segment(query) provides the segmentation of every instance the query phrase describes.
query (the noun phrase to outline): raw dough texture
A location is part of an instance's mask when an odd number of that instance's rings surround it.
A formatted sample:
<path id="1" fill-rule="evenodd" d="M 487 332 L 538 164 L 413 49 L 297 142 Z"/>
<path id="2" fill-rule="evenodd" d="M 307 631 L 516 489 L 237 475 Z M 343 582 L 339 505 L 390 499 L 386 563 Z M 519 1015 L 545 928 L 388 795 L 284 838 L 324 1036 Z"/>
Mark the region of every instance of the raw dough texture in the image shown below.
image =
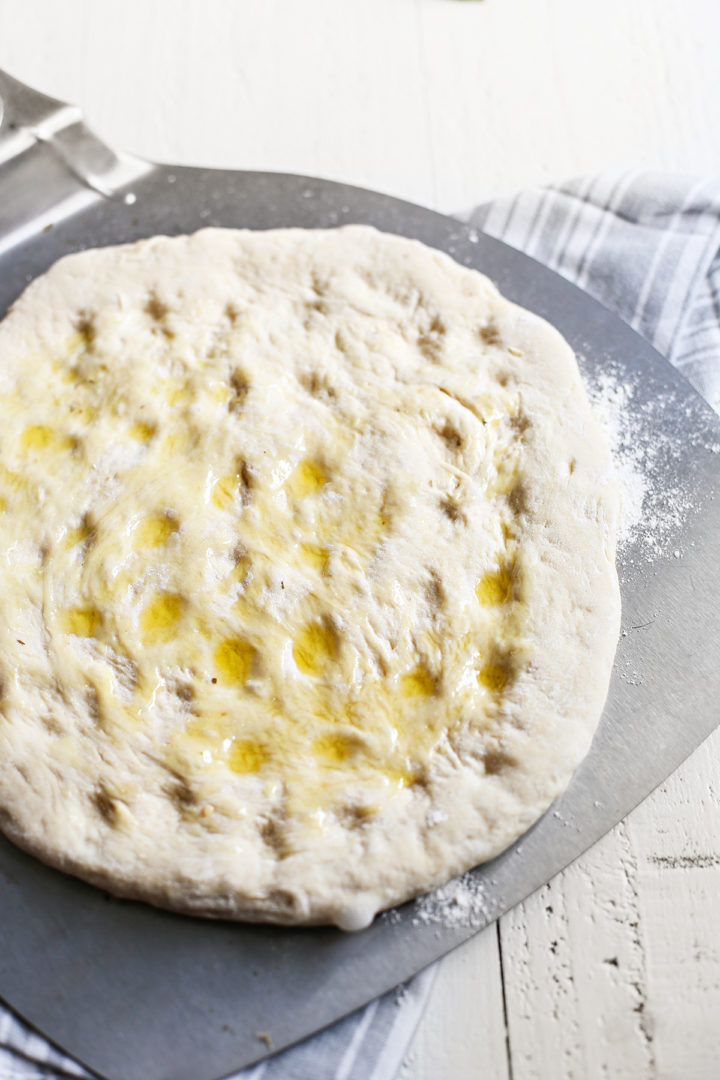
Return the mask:
<path id="1" fill-rule="evenodd" d="M 351 226 L 331 231 L 278 230 L 265 233 L 216 229 L 68 256 L 27 289 L 0 327 L 0 824 L 8 837 L 51 864 L 114 892 L 191 913 L 292 924 L 334 922 L 349 929 L 366 925 L 377 912 L 498 854 L 534 822 L 566 785 L 590 744 L 606 695 L 620 619 L 614 545 L 616 502 L 609 451 L 592 417 L 571 350 L 551 326 L 502 298 L 488 279 L 413 241 Z"/>

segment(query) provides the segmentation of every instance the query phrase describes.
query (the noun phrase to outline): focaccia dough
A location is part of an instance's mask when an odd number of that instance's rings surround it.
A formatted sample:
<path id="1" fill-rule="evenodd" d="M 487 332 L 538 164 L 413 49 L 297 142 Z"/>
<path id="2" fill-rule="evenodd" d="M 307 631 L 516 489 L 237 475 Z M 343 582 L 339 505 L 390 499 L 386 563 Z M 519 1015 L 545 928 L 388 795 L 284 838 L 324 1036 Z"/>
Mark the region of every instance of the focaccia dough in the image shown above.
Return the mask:
<path id="1" fill-rule="evenodd" d="M 263 233 L 217 229 L 69 256 L 30 286 L 0 326 L 0 824 L 7 835 L 42 859 L 117 893 L 196 914 L 293 923 L 366 924 L 374 914 L 495 855 L 522 833 L 561 792 L 589 746 L 606 695 L 620 618 L 614 550 L 616 507 L 609 452 L 589 409 L 572 352 L 552 327 L 502 298 L 488 279 L 415 242 L 353 226 L 331 231 L 280 230 Z"/>

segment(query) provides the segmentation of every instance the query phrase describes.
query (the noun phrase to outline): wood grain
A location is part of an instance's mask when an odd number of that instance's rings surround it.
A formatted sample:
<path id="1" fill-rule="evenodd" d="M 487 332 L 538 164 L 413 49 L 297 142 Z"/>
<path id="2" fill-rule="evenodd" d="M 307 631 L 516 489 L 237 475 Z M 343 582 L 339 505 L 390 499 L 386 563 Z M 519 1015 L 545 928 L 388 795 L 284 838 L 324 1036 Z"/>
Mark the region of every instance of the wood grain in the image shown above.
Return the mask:
<path id="1" fill-rule="evenodd" d="M 717 171 L 720 140 L 720 6 L 716 0 L 549 0 L 342 0 L 62 0 L 0 0 L 0 63 L 16 76 L 58 97 L 81 104 L 96 130 L 112 144 L 159 160 L 316 174 L 382 190 L 449 212 L 540 182 L 580 174 L 643 167 L 703 174 Z M 426 1015 L 402 1070 L 403 1080 L 651 1080 L 715 1080 L 720 1074 L 720 925 L 716 912 L 720 886 L 720 733 L 633 814 L 563 875 L 443 963 Z"/>
<path id="2" fill-rule="evenodd" d="M 531 184 L 567 176 L 639 166 L 705 173 L 717 168 L 720 127 L 720 67 L 714 54 L 720 34 L 720 7 L 715 0 L 490 0 L 478 4 L 453 0 L 219 0 L 63 0 L 0 0 L 0 61 L 11 73 L 62 98 L 82 105 L 96 129 L 113 144 L 149 157 L 181 163 L 305 172 L 368 186 L 450 212 Z"/>
<path id="3" fill-rule="evenodd" d="M 432 1019 L 429 1024 L 426 1017 L 420 1025 L 412 1047 L 400 1071 L 398 1080 L 440 1080 L 483 1075 L 494 1080 L 511 1080 L 507 1051 L 507 1031 L 505 1023 L 498 926 L 492 925 L 475 938 L 471 948 L 459 948 L 441 961 L 432 993 Z M 481 1063 L 483 1072 L 476 1071 Z"/>

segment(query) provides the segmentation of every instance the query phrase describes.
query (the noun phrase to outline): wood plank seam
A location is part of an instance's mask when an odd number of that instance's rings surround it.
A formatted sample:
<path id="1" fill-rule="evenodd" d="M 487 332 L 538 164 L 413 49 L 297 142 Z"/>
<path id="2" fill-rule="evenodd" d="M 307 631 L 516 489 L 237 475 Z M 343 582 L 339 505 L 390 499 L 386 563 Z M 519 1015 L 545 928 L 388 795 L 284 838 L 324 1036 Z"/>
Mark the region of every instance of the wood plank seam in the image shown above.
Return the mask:
<path id="1" fill-rule="evenodd" d="M 648 1011 L 647 980 L 647 961 L 645 943 L 640 924 L 640 898 L 638 878 L 638 861 L 631 842 L 626 821 L 622 821 L 616 829 L 616 835 L 620 841 L 619 848 L 620 866 L 630 891 L 629 904 L 631 916 L 627 921 L 630 932 L 630 944 L 635 965 L 635 972 L 629 983 L 636 993 L 636 1003 L 633 1007 L 637 1017 L 636 1023 L 637 1031 L 643 1042 L 647 1065 L 647 1074 L 652 1077 L 656 1074 L 657 1067 L 651 1018 Z"/>
<path id="2" fill-rule="evenodd" d="M 497 938 L 498 957 L 502 1000 L 502 1012 L 505 1031 L 505 1040 L 507 1063 L 507 1068 L 508 1080 L 514 1080 L 514 1075 L 513 1062 L 508 1013 L 505 978 L 505 968 L 503 954 L 501 924 L 501 920 L 498 920 L 495 925 Z"/>

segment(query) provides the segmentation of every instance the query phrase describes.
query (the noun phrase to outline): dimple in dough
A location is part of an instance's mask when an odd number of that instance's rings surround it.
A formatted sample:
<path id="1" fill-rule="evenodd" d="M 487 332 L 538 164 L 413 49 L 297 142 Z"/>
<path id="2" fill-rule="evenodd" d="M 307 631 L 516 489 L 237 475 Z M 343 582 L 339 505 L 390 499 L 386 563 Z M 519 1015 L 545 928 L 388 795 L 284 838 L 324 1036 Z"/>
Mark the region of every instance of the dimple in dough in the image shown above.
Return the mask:
<path id="1" fill-rule="evenodd" d="M 328 231 L 279 230 L 263 233 L 217 229 L 69 256 L 30 286 L 0 327 L 0 680 L 0 820 L 7 835 L 46 861 L 117 893 L 192 913 L 294 924 L 330 922 L 355 930 L 389 907 L 497 854 L 527 828 L 562 790 L 589 746 L 606 694 L 620 617 L 614 550 L 616 507 L 608 449 L 590 412 L 571 351 L 553 328 L 503 299 L 486 278 L 413 241 L 352 227 Z"/>

